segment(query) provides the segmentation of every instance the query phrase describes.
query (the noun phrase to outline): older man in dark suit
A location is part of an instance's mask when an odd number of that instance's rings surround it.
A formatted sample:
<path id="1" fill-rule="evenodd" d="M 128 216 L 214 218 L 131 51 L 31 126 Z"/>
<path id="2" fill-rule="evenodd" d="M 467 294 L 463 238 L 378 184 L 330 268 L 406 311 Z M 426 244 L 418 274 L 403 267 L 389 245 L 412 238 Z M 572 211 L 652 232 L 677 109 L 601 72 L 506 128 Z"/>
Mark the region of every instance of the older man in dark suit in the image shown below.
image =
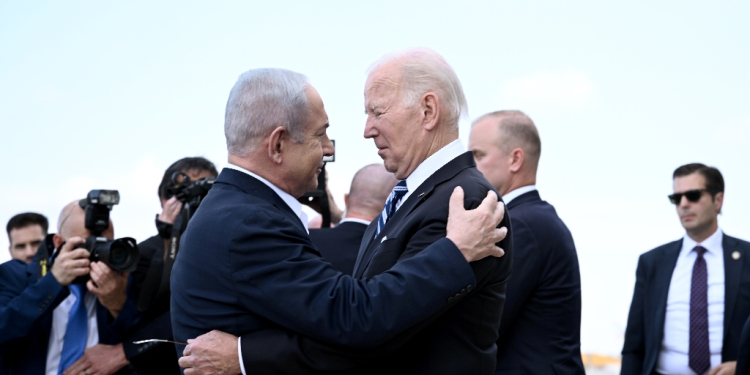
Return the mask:
<path id="1" fill-rule="evenodd" d="M 345 208 L 343 219 L 333 228 L 310 229 L 310 238 L 324 259 L 346 275 L 351 275 L 353 270 L 362 238 L 367 227 L 379 214 L 389 194 L 398 181 L 394 177 L 392 173 L 386 171 L 382 164 L 371 164 L 362 168 L 354 175 L 349 192 L 344 195 Z"/>
<path id="2" fill-rule="evenodd" d="M 239 364 L 240 358 L 253 373 L 277 373 L 274 367 L 292 365 L 288 357 L 272 355 L 279 342 L 269 345 L 252 334 L 282 327 L 321 342 L 363 349 L 382 344 L 434 314 L 460 303 L 483 276 L 469 263 L 489 255 L 500 256 L 504 252 L 494 244 L 505 237 L 505 230 L 494 228 L 502 219 L 504 209 L 492 192 L 486 194 L 478 210 L 464 211 L 461 188 L 452 196 L 447 230 L 420 254 L 398 264 L 388 272 L 368 280 L 356 280 L 341 274 L 321 258 L 306 233 L 306 219 L 296 198 L 316 187 L 323 156 L 333 154 L 333 146 L 326 134 L 328 119 L 320 96 L 301 74 L 278 69 L 258 69 L 243 73 L 232 90 L 227 105 L 225 131 L 229 153 L 229 166 L 223 170 L 188 226 L 172 275 L 172 316 L 175 339 L 180 342 L 203 334 L 199 340 L 191 341 L 180 361 L 186 374 L 201 373 L 209 367 L 219 365 L 226 374 L 244 371 Z M 341 368 L 339 362 L 329 361 L 323 365 Z M 263 364 L 254 363 L 259 355 Z"/>
<path id="3" fill-rule="evenodd" d="M 451 193 L 460 185 L 466 192 L 465 206 L 476 207 L 483 196 L 497 193 L 476 168 L 473 157 L 458 140 L 458 119 L 467 109 L 464 95 L 455 72 L 440 55 L 428 49 L 411 49 L 383 57 L 369 74 L 365 89 L 365 105 L 368 116 L 364 137 L 373 138 L 386 168 L 401 180 L 392 191 L 379 218 L 370 225 L 364 235 L 354 272 L 356 278 L 381 277 L 424 255 L 429 245 L 445 236 Z M 471 264 L 478 279 L 475 285 L 467 286 L 447 302 L 461 301 L 411 328 L 383 345 L 365 352 L 357 349 L 327 346 L 294 334 L 262 332 L 254 336 L 263 343 L 250 353 L 243 352 L 244 367 L 254 370 L 263 366 L 272 373 L 303 373 L 318 371 L 346 370 L 350 373 L 369 374 L 395 373 L 400 374 L 491 374 L 495 369 L 497 337 L 507 281 L 510 273 L 510 256 L 488 259 Z M 512 241 L 507 237 L 500 246 L 512 254 Z M 267 357 L 287 359 L 284 363 L 278 362 L 268 365 Z M 507 215 L 500 225 L 509 226 Z"/>
<path id="4" fill-rule="evenodd" d="M 718 169 L 698 163 L 691 163 L 677 168 L 673 174 L 674 193 L 668 197 L 675 207 L 686 234 L 682 239 L 660 246 L 640 256 L 636 273 L 636 282 L 628 319 L 623 349 L 621 375 L 677 374 L 701 374 L 723 375 L 734 374 L 741 332 L 750 311 L 750 243 L 724 234 L 718 225 L 718 216 L 721 211 L 724 195 L 724 180 Z"/>
<path id="5" fill-rule="evenodd" d="M 580 351 L 581 291 L 579 267 L 575 246 L 571 234 L 552 206 L 541 199 L 536 187 L 536 175 L 541 152 L 541 141 L 536 127 L 531 119 L 521 111 L 510 110 L 493 112 L 482 116 L 473 123 L 470 135 L 469 147 L 473 152 L 478 168 L 502 195 L 510 214 L 514 247 L 512 277 L 508 285 L 507 299 L 503 313 L 499 332 L 496 374 L 584 374 Z"/>

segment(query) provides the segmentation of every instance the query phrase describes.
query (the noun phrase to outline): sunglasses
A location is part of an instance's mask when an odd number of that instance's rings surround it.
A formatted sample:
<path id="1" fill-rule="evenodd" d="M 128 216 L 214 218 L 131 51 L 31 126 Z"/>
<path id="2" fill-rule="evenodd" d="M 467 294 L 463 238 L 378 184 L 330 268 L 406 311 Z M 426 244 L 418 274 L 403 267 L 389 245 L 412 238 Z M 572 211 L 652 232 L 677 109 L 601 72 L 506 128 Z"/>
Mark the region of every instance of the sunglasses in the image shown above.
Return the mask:
<path id="1" fill-rule="evenodd" d="M 690 190 L 683 193 L 677 193 L 669 195 L 668 197 L 671 203 L 675 205 L 679 205 L 682 199 L 683 195 L 686 197 L 689 202 L 696 202 L 700 199 L 703 192 L 713 193 L 713 191 L 706 189 L 696 189 L 694 190 Z"/>

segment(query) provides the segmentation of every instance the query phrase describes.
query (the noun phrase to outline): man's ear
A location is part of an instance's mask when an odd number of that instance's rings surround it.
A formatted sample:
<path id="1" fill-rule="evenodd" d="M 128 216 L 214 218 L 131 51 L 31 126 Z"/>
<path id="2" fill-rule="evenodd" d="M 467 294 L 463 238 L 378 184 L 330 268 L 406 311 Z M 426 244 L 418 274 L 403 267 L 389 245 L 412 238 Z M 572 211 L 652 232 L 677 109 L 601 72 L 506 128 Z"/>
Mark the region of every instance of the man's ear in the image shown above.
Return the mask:
<path id="1" fill-rule="evenodd" d="M 713 201 L 715 208 L 716 209 L 718 213 L 721 213 L 723 202 L 724 193 L 723 192 L 719 192 L 714 196 Z"/>
<path id="2" fill-rule="evenodd" d="M 59 248 L 65 241 L 65 240 L 61 235 L 56 233 L 53 237 L 53 243 L 55 248 Z"/>
<path id="3" fill-rule="evenodd" d="M 516 173 L 522 168 L 525 161 L 525 155 L 523 149 L 519 148 L 515 148 L 510 152 L 511 162 L 510 167 L 510 171 Z"/>
<path id="4" fill-rule="evenodd" d="M 273 162 L 280 165 L 283 159 L 282 154 L 285 148 L 284 145 L 288 138 L 288 133 L 282 125 L 274 129 L 268 139 L 267 153 L 269 157 Z"/>
<path id="5" fill-rule="evenodd" d="M 439 99 L 436 94 L 432 92 L 428 92 L 422 96 L 420 103 L 420 108 L 423 119 L 423 128 L 426 130 L 433 130 L 437 126 L 439 118 L 440 112 L 440 105 Z"/>

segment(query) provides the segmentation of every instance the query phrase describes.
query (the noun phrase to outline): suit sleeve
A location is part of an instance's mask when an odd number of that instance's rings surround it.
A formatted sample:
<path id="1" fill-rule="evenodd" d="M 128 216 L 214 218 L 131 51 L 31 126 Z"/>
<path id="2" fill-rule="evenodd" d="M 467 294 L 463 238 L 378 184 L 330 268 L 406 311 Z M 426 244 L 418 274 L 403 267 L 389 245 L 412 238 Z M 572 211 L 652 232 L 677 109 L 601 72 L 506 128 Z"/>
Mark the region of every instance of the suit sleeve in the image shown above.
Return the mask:
<path id="1" fill-rule="evenodd" d="M 448 304 L 424 320 L 395 336 L 380 346 L 366 350 L 356 347 L 351 347 L 329 344 L 285 330 L 277 329 L 270 329 L 243 335 L 241 341 L 242 357 L 246 373 L 272 374 L 281 373 L 307 374 L 322 371 L 339 371 L 349 369 L 370 359 L 380 357 L 394 351 L 403 345 L 412 337 L 440 316 L 460 299 L 455 299 L 452 304 Z M 439 208 L 435 209 L 436 214 L 426 218 L 420 230 L 412 236 L 400 260 L 387 274 L 415 261 L 423 262 L 435 253 L 434 248 L 446 241 L 452 244 L 449 240 L 444 239 L 448 214 L 438 214 L 447 210 L 447 205 L 443 211 Z M 482 284 L 496 264 L 497 259 L 493 258 L 475 262 L 471 264 L 478 285 Z M 466 207 L 470 209 L 476 208 L 482 201 L 478 200 L 467 200 Z M 501 243 L 501 247 L 511 252 L 510 232 L 507 242 Z M 505 273 L 504 283 L 508 279 L 510 272 L 509 263 Z M 506 210 L 506 217 L 501 225 L 510 227 Z M 421 288 L 411 288 L 417 290 Z"/>
<path id="2" fill-rule="evenodd" d="M 636 281 L 625 333 L 625 339 L 622 352 L 622 356 L 621 375 L 637 375 L 642 373 L 645 351 L 645 341 L 643 304 L 644 292 L 646 281 L 646 267 L 644 264 L 643 256 L 640 256 L 636 274 Z"/>
<path id="3" fill-rule="evenodd" d="M 357 280 L 343 275 L 314 253 L 309 239 L 295 240 L 297 231 L 273 215 L 254 215 L 243 223 L 248 228 L 237 228 L 234 232 L 240 234 L 233 238 L 230 251 L 231 277 L 239 304 L 278 325 L 323 342 L 356 347 L 374 347 L 392 338 L 398 333 L 428 317 L 446 304 L 448 298 L 468 285 L 474 285 L 475 279 L 470 267 L 454 244 L 448 239 L 440 240 L 428 251 L 416 256 L 410 261 L 401 263 L 378 277 L 368 280 Z"/>
<path id="4" fill-rule="evenodd" d="M 0 354 L 9 350 L 17 340 L 22 339 L 31 333 L 40 319 L 52 313 L 55 307 L 66 298 L 69 293 L 68 289 L 60 285 L 50 272 L 34 284 L 27 286 L 26 265 L 16 261 L 10 261 L 0 266 Z"/>

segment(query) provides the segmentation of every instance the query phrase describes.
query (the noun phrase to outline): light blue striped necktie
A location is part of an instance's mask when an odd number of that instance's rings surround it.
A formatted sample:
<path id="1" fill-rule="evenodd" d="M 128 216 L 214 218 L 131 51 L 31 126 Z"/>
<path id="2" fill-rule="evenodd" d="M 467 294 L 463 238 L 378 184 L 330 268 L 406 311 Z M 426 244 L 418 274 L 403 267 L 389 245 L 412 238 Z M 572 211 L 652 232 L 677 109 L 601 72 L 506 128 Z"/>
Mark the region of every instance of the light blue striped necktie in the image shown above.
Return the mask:
<path id="1" fill-rule="evenodd" d="M 393 189 L 391 193 L 388 197 L 385 204 L 382 212 L 378 219 L 377 228 L 375 235 L 376 238 L 390 218 L 395 212 L 398 204 L 408 191 L 407 185 L 405 180 L 401 180 Z"/>

